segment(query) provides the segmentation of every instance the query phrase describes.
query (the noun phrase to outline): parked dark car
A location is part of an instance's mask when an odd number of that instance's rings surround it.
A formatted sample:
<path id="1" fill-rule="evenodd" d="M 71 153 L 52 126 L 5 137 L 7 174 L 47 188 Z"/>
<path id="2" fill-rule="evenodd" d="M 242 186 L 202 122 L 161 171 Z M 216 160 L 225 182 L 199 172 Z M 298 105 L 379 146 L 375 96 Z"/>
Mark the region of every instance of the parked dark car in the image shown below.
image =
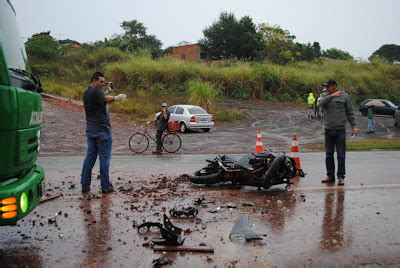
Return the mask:
<path id="1" fill-rule="evenodd" d="M 359 110 L 363 116 L 366 116 L 367 115 L 368 107 L 366 104 L 371 101 L 376 101 L 380 102 L 384 104 L 384 106 L 378 107 L 379 106 L 374 106 L 373 109 L 375 115 L 383 115 L 394 116 L 395 113 L 398 108 L 398 106 L 394 105 L 391 101 L 383 99 L 367 99 L 360 103 L 360 108 Z"/>
<path id="2" fill-rule="evenodd" d="M 400 127 L 400 109 L 397 109 L 394 116 L 394 125 L 398 127 Z"/>

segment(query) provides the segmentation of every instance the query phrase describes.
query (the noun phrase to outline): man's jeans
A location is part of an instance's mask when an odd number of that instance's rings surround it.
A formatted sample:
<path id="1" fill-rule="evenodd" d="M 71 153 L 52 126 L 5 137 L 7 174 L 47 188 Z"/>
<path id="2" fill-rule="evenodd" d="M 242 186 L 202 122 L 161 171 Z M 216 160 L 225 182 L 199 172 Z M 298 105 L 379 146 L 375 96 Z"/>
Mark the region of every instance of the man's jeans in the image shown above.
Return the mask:
<path id="1" fill-rule="evenodd" d="M 337 130 L 331 130 L 325 129 L 325 140 L 326 158 L 326 162 L 327 176 L 334 180 L 335 176 L 335 171 L 334 152 L 336 147 L 338 167 L 337 174 L 337 178 L 345 178 L 345 164 L 346 142 L 346 133 L 345 129 Z"/>
<path id="2" fill-rule="evenodd" d="M 375 128 L 375 121 L 372 119 L 368 119 L 367 133 L 368 132 L 373 132 Z"/>
<path id="3" fill-rule="evenodd" d="M 164 131 L 165 130 L 157 130 L 156 138 L 157 142 L 157 147 L 156 151 L 161 152 L 162 152 L 162 135 Z"/>
<path id="4" fill-rule="evenodd" d="M 89 189 L 91 182 L 91 177 L 92 169 L 96 161 L 98 155 L 99 155 L 100 165 L 100 171 L 101 187 L 103 190 L 108 189 L 113 186 L 112 185 L 109 180 L 109 169 L 111 157 L 112 141 L 112 134 L 108 132 L 100 131 L 102 132 L 94 131 L 86 131 L 87 141 L 87 153 L 83 165 L 81 177 L 81 181 L 82 189 Z"/>

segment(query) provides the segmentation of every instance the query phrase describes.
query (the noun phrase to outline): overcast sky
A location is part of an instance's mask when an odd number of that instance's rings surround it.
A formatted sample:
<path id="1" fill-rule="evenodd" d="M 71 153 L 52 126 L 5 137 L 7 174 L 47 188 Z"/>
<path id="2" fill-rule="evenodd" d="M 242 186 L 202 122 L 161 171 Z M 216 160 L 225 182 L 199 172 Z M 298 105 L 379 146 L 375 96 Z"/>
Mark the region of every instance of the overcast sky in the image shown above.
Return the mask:
<path id="1" fill-rule="evenodd" d="M 144 24 L 148 34 L 153 34 L 163 43 L 163 47 L 175 45 L 181 41 L 196 42 L 203 37 L 202 30 L 216 21 L 222 11 L 233 12 L 237 18 L 247 15 L 251 17 L 256 24 L 265 22 L 273 25 L 277 24 L 296 36 L 296 41 L 301 43 L 318 41 L 323 49 L 334 47 L 350 52 L 354 57 L 368 58 L 374 51 L 384 44 L 395 44 L 400 45 L 400 0 L 337 0 L 333 1 L 317 0 L 206 0 L 199 1 L 183 0 L 108 0 L 11 0 L 17 12 L 17 18 L 24 40 L 35 33 L 50 30 L 52 35 L 58 39 L 71 39 L 81 42 L 91 42 L 110 37 L 114 34 L 122 32 L 120 25 L 122 21 L 135 19 Z"/>

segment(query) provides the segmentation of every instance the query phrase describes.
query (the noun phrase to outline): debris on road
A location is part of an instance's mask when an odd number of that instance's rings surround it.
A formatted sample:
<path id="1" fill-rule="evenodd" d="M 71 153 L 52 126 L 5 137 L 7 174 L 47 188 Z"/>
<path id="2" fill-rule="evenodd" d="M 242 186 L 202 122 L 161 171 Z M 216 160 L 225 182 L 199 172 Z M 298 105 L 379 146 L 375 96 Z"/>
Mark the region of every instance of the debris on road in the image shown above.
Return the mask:
<path id="1" fill-rule="evenodd" d="M 237 207 L 236 204 L 232 203 L 229 203 L 225 204 L 221 207 L 232 208 L 236 208 Z"/>
<path id="2" fill-rule="evenodd" d="M 252 202 L 245 201 L 241 201 L 240 205 L 241 204 L 243 206 L 254 206 L 256 205 Z"/>
<path id="3" fill-rule="evenodd" d="M 161 237 L 154 237 L 150 239 L 151 242 L 155 244 L 164 245 L 182 245 L 185 239 L 186 238 L 182 238 L 181 233 L 182 235 L 182 229 L 177 227 L 173 225 L 168 217 L 164 214 L 163 216 L 164 224 L 151 222 L 146 222 L 138 226 L 138 231 L 140 232 L 143 230 L 149 230 L 153 227 L 157 227 L 160 231 Z"/>
<path id="4" fill-rule="evenodd" d="M 269 211 L 269 209 L 267 208 L 262 208 L 261 210 L 261 214 L 267 214 Z"/>
<path id="5" fill-rule="evenodd" d="M 251 225 L 249 216 L 242 215 L 235 223 L 229 235 L 229 238 L 234 239 L 232 238 L 240 237 L 244 237 L 246 241 L 255 240 L 261 240 L 263 239 L 252 230 L 251 229 Z"/>
<path id="6" fill-rule="evenodd" d="M 152 265 L 153 263 L 153 267 L 159 267 L 165 265 L 169 265 L 173 264 L 173 260 L 169 259 L 167 257 L 163 256 L 162 256 L 157 259 L 153 260 Z"/>
<path id="7" fill-rule="evenodd" d="M 187 246 L 178 246 L 180 247 L 174 246 L 160 246 L 156 245 L 153 249 L 155 251 L 180 251 L 199 252 L 205 252 L 214 253 L 214 248 L 209 247 L 205 246 L 199 246 L 195 247 Z"/>
<path id="8" fill-rule="evenodd" d="M 201 205 L 203 201 L 205 201 L 204 195 L 203 197 L 199 198 L 194 201 L 194 205 L 199 206 Z"/>
<path id="9" fill-rule="evenodd" d="M 220 211 L 221 209 L 221 207 L 216 207 L 218 208 L 214 208 L 207 211 L 211 213 L 216 213 Z"/>
<path id="10" fill-rule="evenodd" d="M 50 201 L 57 199 L 63 195 L 56 195 L 58 196 L 53 196 L 46 198 L 42 199 L 40 202 L 40 204 Z"/>
<path id="11" fill-rule="evenodd" d="M 183 208 L 180 210 L 174 208 L 169 211 L 171 217 L 178 217 L 180 218 L 181 216 L 192 217 L 196 217 L 197 213 L 198 215 L 198 211 L 196 208 L 192 207 L 186 207 L 188 208 Z"/>

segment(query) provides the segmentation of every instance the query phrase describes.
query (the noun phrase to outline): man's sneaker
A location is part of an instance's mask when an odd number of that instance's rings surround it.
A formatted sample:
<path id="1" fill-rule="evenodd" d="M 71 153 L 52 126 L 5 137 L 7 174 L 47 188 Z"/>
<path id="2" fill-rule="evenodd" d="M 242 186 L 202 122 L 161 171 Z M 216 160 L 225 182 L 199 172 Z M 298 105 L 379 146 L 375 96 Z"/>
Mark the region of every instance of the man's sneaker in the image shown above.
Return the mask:
<path id="1" fill-rule="evenodd" d="M 345 182 L 344 184 L 344 178 L 338 178 L 338 186 L 344 186 Z"/>
<path id="2" fill-rule="evenodd" d="M 114 192 L 114 188 L 112 187 L 110 187 L 106 189 L 102 189 L 102 194 L 106 194 Z"/>
<path id="3" fill-rule="evenodd" d="M 82 194 L 86 194 L 90 192 L 90 187 L 86 188 L 82 188 Z"/>
<path id="4" fill-rule="evenodd" d="M 335 179 L 328 176 L 327 175 L 326 179 L 322 180 L 321 183 L 325 183 L 330 184 L 331 183 L 335 183 Z"/>
<path id="5" fill-rule="evenodd" d="M 162 151 L 154 151 L 152 152 L 153 154 L 162 155 Z"/>

